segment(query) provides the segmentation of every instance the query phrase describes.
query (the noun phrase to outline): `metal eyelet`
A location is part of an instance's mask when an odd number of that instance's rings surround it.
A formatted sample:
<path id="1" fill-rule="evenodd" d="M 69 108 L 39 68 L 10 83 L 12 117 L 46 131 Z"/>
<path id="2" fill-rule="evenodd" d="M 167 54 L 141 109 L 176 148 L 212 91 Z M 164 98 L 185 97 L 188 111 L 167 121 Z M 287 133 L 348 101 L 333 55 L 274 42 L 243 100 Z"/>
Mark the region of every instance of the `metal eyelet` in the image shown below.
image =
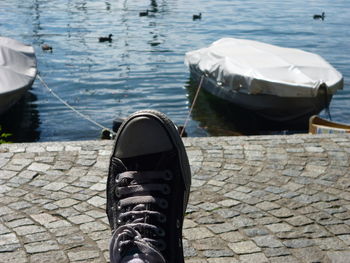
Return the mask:
<path id="1" fill-rule="evenodd" d="M 122 224 L 123 222 L 123 220 L 119 218 L 118 218 L 117 222 L 118 224 Z"/>
<path id="2" fill-rule="evenodd" d="M 117 205 L 117 210 L 121 210 L 122 206 L 121 208 L 121 205 L 119 201 Z"/>
<path id="3" fill-rule="evenodd" d="M 165 173 L 164 179 L 168 181 L 172 180 L 173 176 L 171 171 L 170 170 L 166 170 Z"/>
<path id="4" fill-rule="evenodd" d="M 158 221 L 161 223 L 165 223 L 167 218 L 166 217 L 164 214 L 159 214 L 158 217 Z"/>
<path id="5" fill-rule="evenodd" d="M 170 194 L 171 190 L 169 186 L 168 185 L 164 185 L 163 189 L 162 190 L 163 194 L 167 195 Z"/>
<path id="6" fill-rule="evenodd" d="M 157 247 L 160 251 L 164 251 L 166 248 L 166 244 L 163 240 L 159 240 L 158 247 Z"/>
<path id="7" fill-rule="evenodd" d="M 165 199 L 161 199 L 159 203 L 159 205 L 162 209 L 166 209 L 168 207 L 168 203 Z"/>
<path id="8" fill-rule="evenodd" d="M 121 195 L 118 189 L 120 188 L 116 187 L 115 189 L 115 193 L 116 197 L 120 198 L 121 196 Z"/>
<path id="9" fill-rule="evenodd" d="M 158 236 L 160 237 L 164 237 L 165 235 L 165 231 L 161 228 L 157 228 L 157 230 L 156 231 Z"/>

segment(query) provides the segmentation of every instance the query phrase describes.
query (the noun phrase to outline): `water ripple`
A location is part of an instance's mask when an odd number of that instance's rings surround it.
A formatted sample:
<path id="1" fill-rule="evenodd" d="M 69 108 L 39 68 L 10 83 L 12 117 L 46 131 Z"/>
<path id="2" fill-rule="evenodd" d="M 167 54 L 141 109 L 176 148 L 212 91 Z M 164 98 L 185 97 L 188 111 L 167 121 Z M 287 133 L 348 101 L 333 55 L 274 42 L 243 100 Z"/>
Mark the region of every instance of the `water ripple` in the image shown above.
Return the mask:
<path id="1" fill-rule="evenodd" d="M 189 108 L 188 69 L 183 65 L 184 54 L 188 51 L 203 47 L 222 37 L 236 37 L 253 39 L 283 46 L 300 48 L 320 54 L 344 74 L 346 80 L 350 77 L 350 64 L 349 19 L 348 4 L 346 0 L 284 1 L 270 0 L 266 1 L 248 0 L 186 1 L 182 0 L 154 1 L 115 1 L 79 0 L 67 1 L 55 0 L 51 1 L 33 0 L 27 1 L 11 0 L 1 0 L 0 34 L 32 44 L 36 49 L 39 70 L 49 86 L 64 99 L 92 118 L 111 128 L 113 117 L 125 116 L 139 109 L 151 108 L 163 111 L 178 123 L 183 123 Z M 77 116 L 62 105 L 36 81 L 31 91 L 35 96 L 36 100 L 30 102 L 38 113 L 38 122 L 41 141 L 58 140 L 95 139 L 99 134 L 99 130 Z M 345 88 L 334 97 L 331 106 L 332 115 L 335 120 L 342 121 L 350 119 L 350 97 L 347 84 Z M 207 113 L 200 104 L 189 125 L 188 132 L 191 136 L 204 136 L 215 127 L 206 127 L 201 121 Z M 207 125 L 220 126 L 219 130 L 228 129 L 220 116 L 214 114 L 207 117 L 215 120 Z M 106 36 L 113 33 L 113 41 L 109 43 L 98 43 L 98 36 Z M 312 14 L 326 12 L 326 21 L 313 21 Z M 44 42 L 53 46 L 53 53 L 43 52 L 40 47 Z M 147 9 L 155 11 L 148 17 L 139 17 L 139 12 Z M 192 15 L 200 12 L 204 15 L 201 21 L 192 21 Z"/>

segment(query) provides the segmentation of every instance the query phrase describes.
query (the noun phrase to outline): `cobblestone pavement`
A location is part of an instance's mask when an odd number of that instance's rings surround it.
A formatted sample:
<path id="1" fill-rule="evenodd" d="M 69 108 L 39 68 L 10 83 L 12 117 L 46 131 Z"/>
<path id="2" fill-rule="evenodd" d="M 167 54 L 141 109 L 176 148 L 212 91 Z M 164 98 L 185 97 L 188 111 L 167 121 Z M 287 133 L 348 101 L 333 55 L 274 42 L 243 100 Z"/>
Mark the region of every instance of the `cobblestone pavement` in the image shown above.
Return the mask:
<path id="1" fill-rule="evenodd" d="M 186 138 L 185 141 L 193 173 L 191 195 L 184 226 L 184 244 L 187 263 L 270 262 L 350 262 L 350 173 L 349 169 L 350 135 L 324 136 L 299 135 L 295 136 L 223 137 L 215 138 Z M 0 262 L 108 262 L 108 246 L 110 232 L 105 212 L 105 185 L 109 155 L 112 148 L 112 141 L 86 141 L 82 142 L 15 144 L 0 145 Z"/>

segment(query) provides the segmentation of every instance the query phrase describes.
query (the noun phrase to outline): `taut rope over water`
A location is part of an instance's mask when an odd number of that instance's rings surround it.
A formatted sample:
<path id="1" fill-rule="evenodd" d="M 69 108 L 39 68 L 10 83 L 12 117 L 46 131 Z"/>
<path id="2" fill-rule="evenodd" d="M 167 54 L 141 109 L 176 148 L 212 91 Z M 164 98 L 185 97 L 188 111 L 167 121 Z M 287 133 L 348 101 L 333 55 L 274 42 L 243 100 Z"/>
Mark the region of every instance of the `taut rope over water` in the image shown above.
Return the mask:
<path id="1" fill-rule="evenodd" d="M 183 133 L 184 132 L 190 117 L 193 109 L 195 105 L 196 101 L 202 86 L 203 78 L 204 80 L 204 75 L 202 75 L 200 81 L 199 85 L 197 89 L 196 93 L 191 106 L 188 114 L 186 118 L 185 122 L 183 126 L 183 129 L 181 130 L 180 137 L 182 137 Z"/>
<path id="2" fill-rule="evenodd" d="M 74 112 L 81 117 L 90 122 L 96 126 L 104 130 L 108 130 L 112 135 L 115 135 L 116 133 L 110 129 L 100 124 L 92 119 L 88 116 L 82 113 L 65 101 L 56 93 L 51 89 L 50 89 L 46 83 L 38 73 L 37 76 L 38 78 L 42 84 L 51 94 L 68 108 Z"/>
<path id="3" fill-rule="evenodd" d="M 74 112 L 81 117 L 90 122 L 104 131 L 108 131 L 111 135 L 115 136 L 116 134 L 114 131 L 102 125 L 94 120 L 88 116 L 82 113 L 64 100 L 56 93 L 50 88 L 48 86 L 41 76 L 39 75 L 41 74 L 37 74 L 37 76 L 43 86 L 58 100 L 68 108 Z M 188 123 L 189 119 L 191 115 L 200 91 L 202 86 L 203 78 L 204 80 L 204 75 L 202 75 L 200 81 L 199 85 L 198 87 L 194 98 L 188 114 L 185 121 L 183 128 L 180 133 L 180 136 L 182 136 Z"/>

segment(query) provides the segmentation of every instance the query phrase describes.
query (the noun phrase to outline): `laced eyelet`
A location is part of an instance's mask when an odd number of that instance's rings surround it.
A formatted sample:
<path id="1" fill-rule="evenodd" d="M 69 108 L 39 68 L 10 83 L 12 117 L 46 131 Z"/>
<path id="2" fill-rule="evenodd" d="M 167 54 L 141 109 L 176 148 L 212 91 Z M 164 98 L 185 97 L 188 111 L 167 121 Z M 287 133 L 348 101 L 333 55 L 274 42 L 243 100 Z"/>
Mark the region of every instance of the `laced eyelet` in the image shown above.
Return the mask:
<path id="1" fill-rule="evenodd" d="M 158 217 L 158 221 L 161 223 L 165 223 L 166 221 L 166 216 L 163 214 L 159 214 Z"/>
<path id="2" fill-rule="evenodd" d="M 165 173 L 164 179 L 168 181 L 172 180 L 173 176 L 171 171 L 170 170 L 166 170 Z"/>
<path id="3" fill-rule="evenodd" d="M 164 199 L 162 199 L 159 201 L 159 205 L 162 209 L 166 209 L 168 206 L 168 202 Z"/>
<path id="4" fill-rule="evenodd" d="M 164 185 L 163 189 L 162 190 L 163 194 L 167 195 L 170 194 L 171 190 L 169 186 L 168 185 Z"/>
<path id="5" fill-rule="evenodd" d="M 159 237 L 164 237 L 165 235 L 165 231 L 161 228 L 157 228 L 156 232 Z"/>
<path id="6" fill-rule="evenodd" d="M 163 240 L 159 240 L 158 242 L 158 246 L 157 247 L 160 251 L 164 251 L 166 248 L 166 244 Z"/>
<path id="7" fill-rule="evenodd" d="M 121 196 L 121 195 L 118 189 L 120 188 L 116 187 L 115 189 L 115 193 L 116 197 L 120 198 Z"/>

